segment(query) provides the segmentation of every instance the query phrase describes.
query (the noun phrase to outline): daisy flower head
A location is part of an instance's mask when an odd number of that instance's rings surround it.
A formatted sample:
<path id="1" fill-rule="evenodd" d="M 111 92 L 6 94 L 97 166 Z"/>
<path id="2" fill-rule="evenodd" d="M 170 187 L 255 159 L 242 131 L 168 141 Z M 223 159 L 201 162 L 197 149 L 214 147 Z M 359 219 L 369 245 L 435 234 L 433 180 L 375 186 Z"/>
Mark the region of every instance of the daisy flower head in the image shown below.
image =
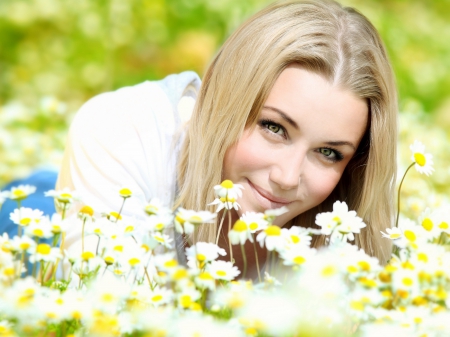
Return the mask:
<path id="1" fill-rule="evenodd" d="M 216 214 L 212 213 L 208 211 L 201 211 L 197 212 L 192 210 L 187 210 L 180 207 L 177 211 L 175 215 L 175 227 L 178 233 L 193 234 L 195 227 L 201 224 L 208 223 L 212 223 L 216 217 Z"/>
<path id="2" fill-rule="evenodd" d="M 77 200 L 80 200 L 80 197 L 76 191 L 72 191 L 68 188 L 66 187 L 61 190 L 57 191 L 58 190 L 50 190 L 46 192 L 44 192 L 44 195 L 48 197 L 52 197 L 59 203 L 64 205 L 66 204 L 70 204 Z"/>
<path id="3" fill-rule="evenodd" d="M 241 220 L 242 220 L 247 224 L 248 224 L 249 229 L 252 234 L 258 231 L 263 230 L 268 226 L 269 222 L 265 219 L 265 214 L 261 213 L 251 212 L 247 212 L 242 215 Z"/>
<path id="4" fill-rule="evenodd" d="M 62 258 L 61 252 L 60 254 L 60 249 L 55 247 L 51 247 L 49 244 L 43 243 L 41 243 L 36 246 L 31 246 L 28 252 L 31 254 L 29 260 L 31 263 L 35 263 L 39 261 L 54 262 L 58 259 Z"/>
<path id="5" fill-rule="evenodd" d="M 232 280 L 240 274 L 240 272 L 237 267 L 232 264 L 231 262 L 227 261 L 217 260 L 219 261 L 214 261 L 210 264 L 208 266 L 206 270 L 208 272 L 216 279 L 219 280 L 231 281 Z"/>
<path id="6" fill-rule="evenodd" d="M 285 241 L 282 235 L 281 228 L 275 225 L 270 225 L 265 229 L 258 234 L 256 238 L 260 245 L 262 247 L 266 246 L 266 249 L 270 251 L 275 250 L 280 250 L 284 248 Z"/>
<path id="7" fill-rule="evenodd" d="M 287 212 L 288 212 L 288 208 L 285 206 L 283 206 L 283 207 L 275 209 L 269 209 L 264 212 L 264 217 L 268 222 L 272 223 L 276 217 L 277 217 Z"/>
<path id="8" fill-rule="evenodd" d="M 218 255 L 224 256 L 226 255 L 226 251 L 213 243 L 201 242 L 197 242 L 196 244 L 190 247 L 186 248 L 186 256 L 188 260 L 188 266 L 192 268 L 198 266 L 199 264 L 201 269 L 205 264 L 215 260 L 220 256 Z"/>
<path id="9" fill-rule="evenodd" d="M 34 210 L 30 208 L 22 207 L 19 209 L 15 209 L 14 212 L 10 213 L 10 220 L 14 223 L 20 226 L 25 227 L 29 226 L 32 223 L 38 223 L 44 218 L 43 216 L 43 212 L 37 209 Z"/>
<path id="10" fill-rule="evenodd" d="M 228 237 L 230 240 L 231 244 L 235 245 L 237 244 L 244 245 L 247 240 L 250 240 L 250 242 L 253 242 L 253 238 L 251 234 L 250 229 L 248 225 L 244 220 L 240 219 L 238 220 L 237 220 L 232 228 L 228 233 Z"/>
<path id="11" fill-rule="evenodd" d="M 87 205 L 85 205 L 79 210 L 78 215 L 83 221 L 92 220 L 94 215 L 94 212 L 93 208 Z"/>
<path id="12" fill-rule="evenodd" d="M 132 196 L 133 192 L 132 194 L 131 188 L 130 190 L 128 187 L 124 187 L 120 188 L 118 192 L 121 198 L 126 199 Z"/>
<path id="13" fill-rule="evenodd" d="M 431 175 L 434 170 L 433 165 L 432 155 L 428 153 L 425 153 L 425 145 L 420 142 L 416 140 L 410 146 L 410 150 L 412 151 L 412 155 L 411 159 L 415 164 L 414 166 L 419 173 L 424 174 L 428 176 Z"/>
<path id="14" fill-rule="evenodd" d="M 221 184 L 214 187 L 215 194 L 217 198 L 211 203 L 208 205 L 217 205 L 216 213 L 220 212 L 222 209 L 226 209 L 230 210 L 233 209 L 238 210 L 241 206 L 235 201 L 242 196 L 242 192 L 243 186 L 239 184 L 235 184 L 230 180 L 224 180 Z"/>
<path id="15" fill-rule="evenodd" d="M 7 197 L 12 200 L 19 201 L 21 201 L 27 198 L 28 196 L 36 191 L 36 187 L 35 186 L 27 185 L 20 185 L 16 187 L 12 187 L 10 191 L 8 192 Z"/>
<path id="16" fill-rule="evenodd" d="M 152 198 L 149 203 L 145 205 L 144 209 L 147 214 L 151 216 L 154 215 L 162 215 L 169 214 L 172 212 L 171 211 L 168 207 L 164 206 L 162 202 L 157 198 Z"/>
<path id="17" fill-rule="evenodd" d="M 50 238 L 54 235 L 52 231 L 52 226 L 48 218 L 44 218 L 44 220 L 39 222 L 32 222 L 29 226 L 25 227 L 25 234 L 31 237 L 42 239 L 45 238 Z"/>

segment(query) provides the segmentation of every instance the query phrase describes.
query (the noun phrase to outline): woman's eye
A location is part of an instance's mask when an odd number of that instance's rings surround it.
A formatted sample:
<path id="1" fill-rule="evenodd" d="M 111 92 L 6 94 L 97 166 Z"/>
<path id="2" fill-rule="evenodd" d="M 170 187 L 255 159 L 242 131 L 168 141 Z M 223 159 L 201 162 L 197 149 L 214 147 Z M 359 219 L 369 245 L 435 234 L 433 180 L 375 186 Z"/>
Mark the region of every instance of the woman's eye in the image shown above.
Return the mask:
<path id="1" fill-rule="evenodd" d="M 319 152 L 327 158 L 325 159 L 335 162 L 339 161 L 343 159 L 343 155 L 338 151 L 328 148 L 321 148 L 320 147 Z"/>
<path id="2" fill-rule="evenodd" d="M 260 123 L 261 126 L 265 129 L 271 133 L 281 136 L 285 137 L 285 131 L 283 127 L 277 123 L 274 122 L 269 120 L 262 120 Z"/>
<path id="3" fill-rule="evenodd" d="M 328 148 L 321 148 L 320 151 L 322 154 L 328 157 L 334 154 L 334 151 Z"/>

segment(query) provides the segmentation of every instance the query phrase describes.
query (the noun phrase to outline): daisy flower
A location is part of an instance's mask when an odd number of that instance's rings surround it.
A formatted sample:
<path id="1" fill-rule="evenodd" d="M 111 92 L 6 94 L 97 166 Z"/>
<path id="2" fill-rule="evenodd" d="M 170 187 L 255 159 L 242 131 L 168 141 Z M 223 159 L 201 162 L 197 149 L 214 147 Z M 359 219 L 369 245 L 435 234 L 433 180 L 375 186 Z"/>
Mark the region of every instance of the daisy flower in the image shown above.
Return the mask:
<path id="1" fill-rule="evenodd" d="M 159 244 L 167 248 L 172 248 L 171 242 L 174 240 L 169 236 L 169 235 L 157 232 L 151 234 L 151 238 L 157 242 Z"/>
<path id="2" fill-rule="evenodd" d="M 194 281 L 197 286 L 202 289 L 206 289 L 213 290 L 215 289 L 215 279 L 210 273 L 206 271 L 201 271 L 196 277 L 195 275 Z"/>
<path id="3" fill-rule="evenodd" d="M 260 245 L 262 247 L 266 246 L 266 249 L 270 251 L 275 250 L 280 250 L 284 247 L 285 242 L 281 234 L 281 228 L 272 224 L 258 234 L 256 238 Z"/>
<path id="4" fill-rule="evenodd" d="M 316 252 L 316 250 L 303 245 L 295 245 L 292 249 L 284 250 L 280 253 L 280 256 L 283 260 L 283 264 L 289 266 L 299 266 L 303 264 L 314 256 Z"/>
<path id="5" fill-rule="evenodd" d="M 180 308 L 186 309 L 190 308 L 194 308 L 196 307 L 195 302 L 201 297 L 201 293 L 199 291 L 192 287 L 184 287 L 177 295 L 177 301 Z"/>
<path id="6" fill-rule="evenodd" d="M 304 246 L 310 246 L 312 238 L 308 229 L 298 226 L 292 226 L 291 228 L 287 229 L 283 228 L 282 231 L 282 235 L 286 240 L 287 243 L 289 247 L 291 246 L 295 246 L 299 245 Z"/>
<path id="7" fill-rule="evenodd" d="M 25 234 L 31 237 L 40 238 L 50 238 L 54 235 L 52 231 L 52 226 L 49 221 L 48 218 L 44 218 L 45 220 L 38 222 L 32 222 L 29 226 L 25 227 Z"/>
<path id="8" fill-rule="evenodd" d="M 14 212 L 10 213 L 10 220 L 16 224 L 23 227 L 26 227 L 30 225 L 30 223 L 39 223 L 43 218 L 43 212 L 37 209 L 34 210 L 30 208 L 22 207 L 19 209 L 15 209 Z"/>
<path id="9" fill-rule="evenodd" d="M 24 236 L 20 237 L 16 236 L 11 240 L 11 244 L 12 246 L 14 251 L 24 251 L 33 250 L 33 248 L 37 245 L 36 242 L 29 237 L 28 236 Z"/>
<path id="10" fill-rule="evenodd" d="M 23 200 L 36 191 L 36 187 L 35 186 L 27 185 L 20 185 L 16 187 L 12 187 L 10 191 L 8 192 L 7 197 L 12 200 L 19 201 Z"/>
<path id="11" fill-rule="evenodd" d="M 156 231 L 161 232 L 168 228 L 172 227 L 173 225 L 173 215 L 169 213 L 161 213 L 157 214 L 154 214 L 154 215 L 147 218 L 145 223 L 146 229 L 147 227 L 149 231 L 154 232 Z"/>
<path id="12" fill-rule="evenodd" d="M 275 209 L 269 209 L 264 212 L 264 217 L 269 223 L 273 222 L 275 218 L 287 212 L 288 212 L 288 208 L 285 206 L 283 206 L 283 207 Z"/>
<path id="13" fill-rule="evenodd" d="M 242 196 L 242 192 L 243 186 L 239 184 L 235 184 L 230 180 L 224 180 L 221 184 L 214 187 L 215 194 L 217 198 L 211 203 L 208 205 L 218 205 L 217 210 L 216 208 L 216 213 L 220 212 L 223 209 L 233 209 L 238 210 L 240 206 L 236 201 L 236 199 Z"/>
<path id="14" fill-rule="evenodd" d="M 396 227 L 392 227 L 394 228 L 386 228 L 386 233 L 382 231 L 380 231 L 382 235 L 383 238 L 387 238 L 392 240 L 396 240 L 401 238 L 402 236 L 403 238 L 403 234 L 400 228 Z"/>
<path id="15" fill-rule="evenodd" d="M 169 289 L 157 286 L 150 292 L 150 293 L 146 300 L 150 302 L 154 307 L 156 307 L 167 304 L 171 302 L 174 296 L 173 292 Z"/>
<path id="16" fill-rule="evenodd" d="M 80 200 L 80 197 L 76 191 L 72 191 L 68 188 L 67 187 L 60 191 L 54 190 L 50 190 L 46 192 L 44 192 L 44 195 L 48 197 L 52 197 L 58 202 L 62 204 L 70 204 L 77 200 Z"/>
<path id="17" fill-rule="evenodd" d="M 186 248 L 186 254 L 188 261 L 188 265 L 192 268 L 196 269 L 199 264 L 201 269 L 205 264 L 215 260 L 220 256 L 218 255 L 224 256 L 226 255 L 226 251 L 213 243 L 197 242 L 196 244 L 190 247 Z"/>
<path id="18" fill-rule="evenodd" d="M 85 205 L 79 210 L 78 214 L 79 218 L 83 220 L 84 221 L 93 220 L 94 212 L 94 211 L 91 206 Z"/>
<path id="19" fill-rule="evenodd" d="M 224 261 L 218 260 L 220 261 L 214 261 L 210 264 L 208 265 L 207 270 L 215 279 L 229 281 L 233 280 L 236 277 L 240 274 L 240 272 L 237 267 L 232 265 L 232 263 L 228 261 Z"/>
<path id="20" fill-rule="evenodd" d="M 54 262 L 58 259 L 62 258 L 61 252 L 60 254 L 60 249 L 55 247 L 51 247 L 50 245 L 43 243 L 42 243 L 35 246 L 31 246 L 28 252 L 31 254 L 29 259 L 31 263 L 35 263 L 39 261 Z"/>
<path id="21" fill-rule="evenodd" d="M 178 233 L 184 233 L 188 235 L 193 233 L 196 225 L 197 226 L 204 223 L 212 223 L 217 215 L 208 211 L 201 211 L 197 212 L 192 210 L 187 210 L 180 207 L 177 211 L 175 218 L 175 227 Z"/>
<path id="22" fill-rule="evenodd" d="M 148 204 L 144 207 L 145 212 L 149 215 L 151 215 L 170 214 L 171 210 L 167 207 L 163 205 L 161 201 L 157 198 L 152 198 Z"/>
<path id="23" fill-rule="evenodd" d="M 425 145 L 415 139 L 414 144 L 410 145 L 410 150 L 412 151 L 412 155 L 411 159 L 415 164 L 414 166 L 419 173 L 424 174 L 428 176 L 431 175 L 434 170 L 433 165 L 432 155 L 428 153 L 425 153 Z"/>
<path id="24" fill-rule="evenodd" d="M 244 245 L 247 240 L 253 242 L 253 238 L 250 231 L 249 227 L 246 222 L 241 219 L 240 219 L 238 220 L 237 220 L 232 228 L 228 233 L 228 237 L 231 243 L 231 244 L 235 245 L 237 244 Z"/>
<path id="25" fill-rule="evenodd" d="M 266 219 L 266 215 L 262 213 L 250 212 L 246 212 L 241 216 L 241 220 L 242 220 L 247 224 L 248 224 L 249 229 L 252 234 L 264 229 L 268 226 L 269 222 Z"/>
<path id="26" fill-rule="evenodd" d="M 118 192 L 119 192 L 120 197 L 124 198 L 125 199 L 126 199 L 132 196 L 133 193 L 132 192 L 129 188 L 125 187 L 121 187 L 123 188 L 120 188 Z"/>

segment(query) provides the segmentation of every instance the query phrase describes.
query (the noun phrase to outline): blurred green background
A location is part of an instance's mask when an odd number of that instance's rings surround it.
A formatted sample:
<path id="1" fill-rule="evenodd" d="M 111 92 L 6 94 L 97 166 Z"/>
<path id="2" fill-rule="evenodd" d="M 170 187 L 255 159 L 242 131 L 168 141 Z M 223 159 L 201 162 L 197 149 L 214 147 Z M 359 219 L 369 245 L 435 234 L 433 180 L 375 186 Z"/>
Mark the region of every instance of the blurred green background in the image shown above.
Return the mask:
<path id="1" fill-rule="evenodd" d="M 218 48 L 232 31 L 249 16 L 270 2 L 265 0 L 94 0 L 0 0 L 0 186 L 14 178 L 26 175 L 34 168 L 43 165 L 59 166 L 68 126 L 73 115 L 83 102 L 98 93 L 141 82 L 148 79 L 159 79 L 171 73 L 195 69 L 201 76 Z M 450 28 L 449 20 L 450 0 L 346 0 L 341 3 L 355 7 L 369 18 L 379 30 L 387 46 L 397 78 L 401 110 L 400 165 L 401 170 L 408 165 L 410 154 L 407 146 L 415 139 L 422 140 L 435 157 L 436 173 L 432 178 L 416 177 L 421 182 L 406 184 L 405 193 L 409 195 L 431 195 L 435 203 L 436 196 L 448 194 L 450 182 L 450 166 L 447 158 L 450 122 L 450 99 L 447 92 L 450 87 Z"/>

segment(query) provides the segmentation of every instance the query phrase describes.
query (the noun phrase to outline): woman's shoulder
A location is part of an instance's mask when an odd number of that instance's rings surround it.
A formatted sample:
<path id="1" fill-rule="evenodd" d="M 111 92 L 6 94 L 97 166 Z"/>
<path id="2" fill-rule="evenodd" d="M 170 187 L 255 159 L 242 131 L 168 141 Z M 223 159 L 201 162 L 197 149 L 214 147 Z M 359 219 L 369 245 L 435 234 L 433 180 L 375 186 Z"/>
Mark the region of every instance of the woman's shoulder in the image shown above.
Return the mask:
<path id="1" fill-rule="evenodd" d="M 104 126 L 109 126 L 112 122 L 117 125 L 125 121 L 134 123 L 139 126 L 143 121 L 155 119 L 167 126 L 177 124 L 188 119 L 185 110 L 191 110 L 201 83 L 200 79 L 196 73 L 191 71 L 187 71 L 179 74 L 173 74 L 168 76 L 161 80 L 155 81 L 147 81 L 131 86 L 123 87 L 116 90 L 100 94 L 87 101 L 80 109 L 76 115 L 72 126 L 75 127 L 80 123 L 84 129 L 89 124 L 97 127 Z"/>

